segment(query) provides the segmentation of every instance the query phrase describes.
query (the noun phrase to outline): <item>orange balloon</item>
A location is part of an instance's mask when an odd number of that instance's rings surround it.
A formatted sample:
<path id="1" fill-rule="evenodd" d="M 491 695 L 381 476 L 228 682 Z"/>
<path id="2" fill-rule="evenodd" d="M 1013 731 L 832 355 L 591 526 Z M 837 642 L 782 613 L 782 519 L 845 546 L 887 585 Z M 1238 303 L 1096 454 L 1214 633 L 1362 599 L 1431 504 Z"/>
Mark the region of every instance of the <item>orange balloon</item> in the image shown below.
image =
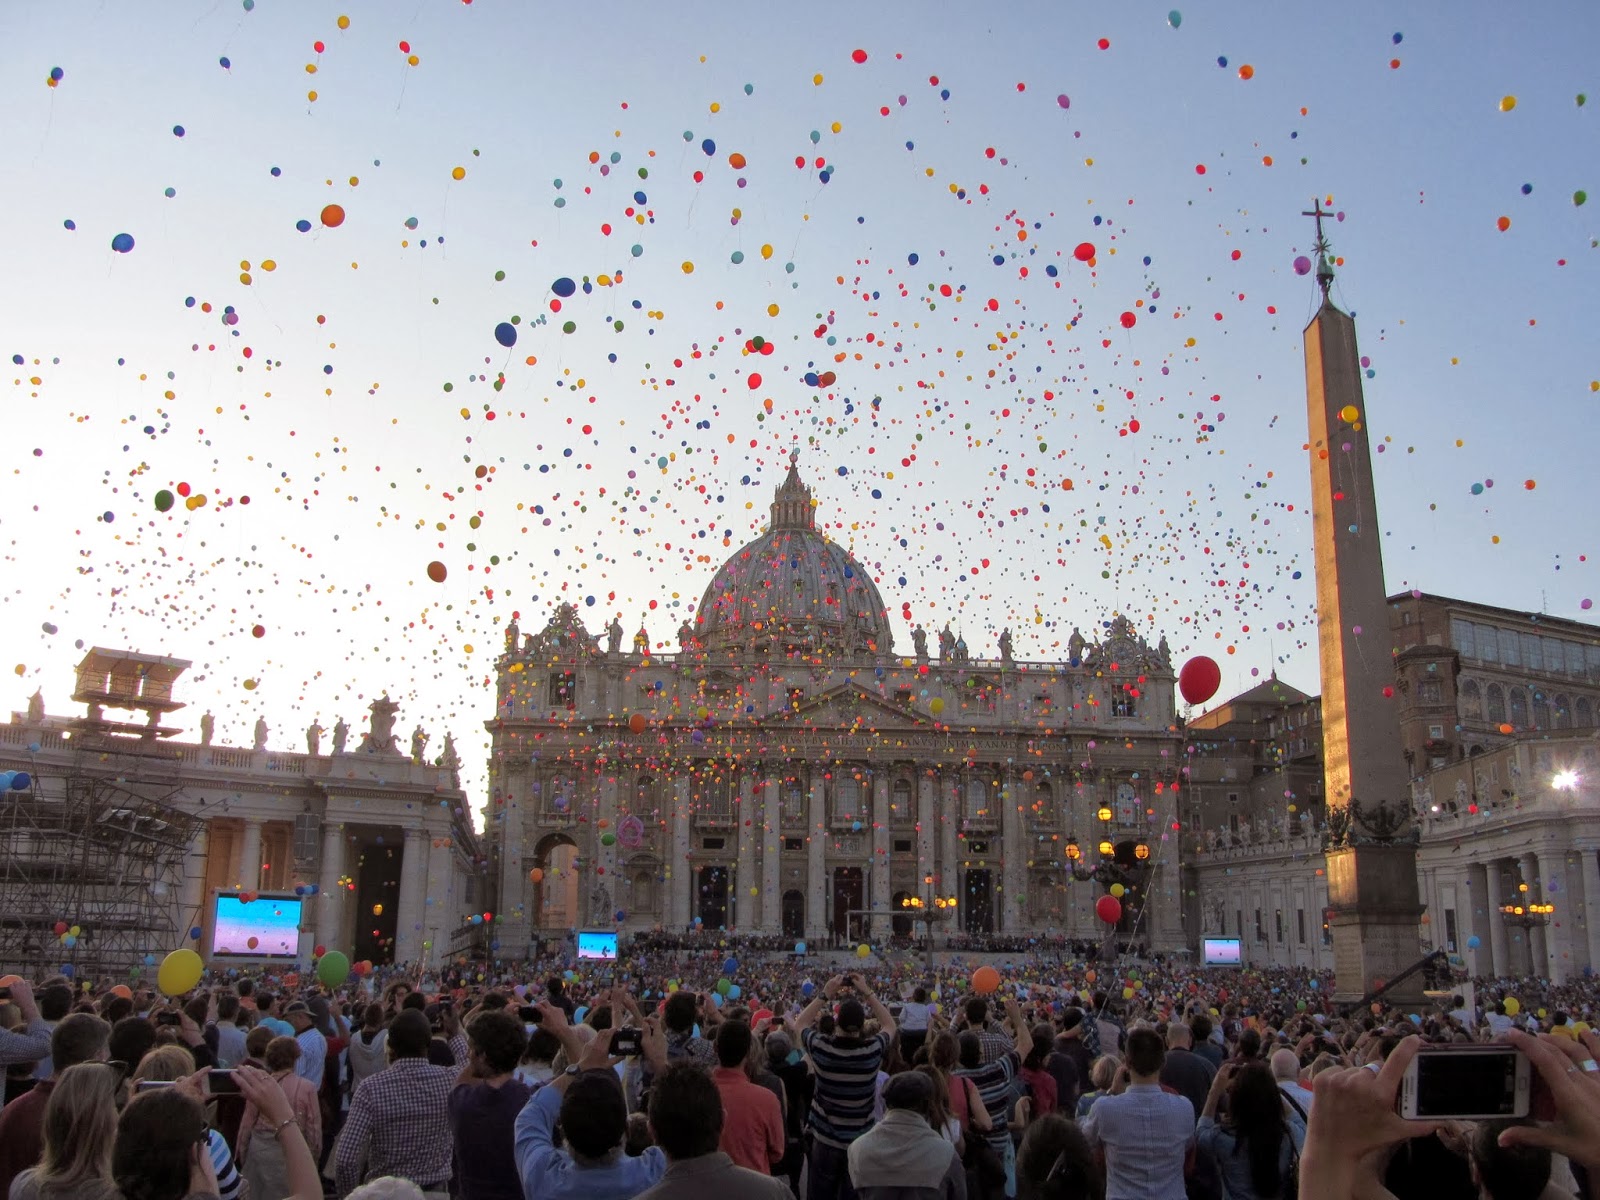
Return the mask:
<path id="1" fill-rule="evenodd" d="M 544 873 L 541 868 L 535 867 L 530 870 L 529 877 L 531 882 L 537 884 L 543 881 Z"/>
<path id="2" fill-rule="evenodd" d="M 132 990 L 126 985 L 122 984 L 118 984 L 110 988 L 110 994 L 129 999 L 132 999 Z"/>
<path id="3" fill-rule="evenodd" d="M 991 966 L 983 966 L 974 971 L 971 981 L 974 991 L 980 995 L 992 994 L 998 990 L 1001 982 L 999 972 Z"/>
<path id="4" fill-rule="evenodd" d="M 630 731 L 635 734 L 640 734 L 645 731 L 647 724 L 645 717 L 641 714 L 635 713 L 630 718 L 628 724 Z"/>
<path id="5" fill-rule="evenodd" d="M 320 215 L 321 223 L 327 228 L 336 228 L 344 222 L 346 214 L 344 209 L 339 204 L 330 204 L 325 206 Z"/>
<path id="6" fill-rule="evenodd" d="M 426 571 L 428 578 L 435 583 L 443 583 L 447 576 L 447 570 L 444 564 L 438 561 L 433 561 L 428 564 Z"/>

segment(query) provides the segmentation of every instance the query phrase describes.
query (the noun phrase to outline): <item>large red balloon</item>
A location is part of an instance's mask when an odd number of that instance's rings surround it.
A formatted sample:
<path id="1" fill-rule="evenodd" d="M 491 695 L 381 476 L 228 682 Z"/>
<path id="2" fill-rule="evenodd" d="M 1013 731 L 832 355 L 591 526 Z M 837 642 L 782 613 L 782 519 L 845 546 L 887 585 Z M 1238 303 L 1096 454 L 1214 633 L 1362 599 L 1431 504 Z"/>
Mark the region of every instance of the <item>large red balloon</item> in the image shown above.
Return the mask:
<path id="1" fill-rule="evenodd" d="M 1095 910 L 1098 918 L 1107 925 L 1114 925 L 1120 920 L 1122 913 L 1122 907 L 1120 901 L 1115 897 L 1108 894 L 1100 897 L 1096 904 Z"/>
<path id="2" fill-rule="evenodd" d="M 1220 666 L 1210 657 L 1201 655 L 1188 660 L 1180 670 L 1178 679 L 1180 692 L 1189 704 L 1203 704 L 1217 693 L 1221 680 Z"/>

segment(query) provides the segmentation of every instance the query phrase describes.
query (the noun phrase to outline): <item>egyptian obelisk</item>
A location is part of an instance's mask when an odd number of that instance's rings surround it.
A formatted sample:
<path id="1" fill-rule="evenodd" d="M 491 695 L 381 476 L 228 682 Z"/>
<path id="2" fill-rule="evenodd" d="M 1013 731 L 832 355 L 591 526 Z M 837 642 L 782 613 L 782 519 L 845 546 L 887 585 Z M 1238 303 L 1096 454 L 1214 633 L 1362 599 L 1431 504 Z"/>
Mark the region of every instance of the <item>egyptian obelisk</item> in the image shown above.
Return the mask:
<path id="1" fill-rule="evenodd" d="M 1310 214 L 1317 223 L 1316 268 L 1321 305 L 1304 331 L 1326 796 L 1328 823 L 1326 865 L 1338 1000 L 1357 1000 L 1396 976 L 1420 957 L 1418 927 L 1420 912 L 1409 782 L 1393 691 L 1395 680 L 1369 434 L 1354 320 L 1330 300 L 1333 275 L 1320 200 Z M 1422 981 L 1415 975 L 1393 991 L 1387 999 L 1421 999 Z"/>

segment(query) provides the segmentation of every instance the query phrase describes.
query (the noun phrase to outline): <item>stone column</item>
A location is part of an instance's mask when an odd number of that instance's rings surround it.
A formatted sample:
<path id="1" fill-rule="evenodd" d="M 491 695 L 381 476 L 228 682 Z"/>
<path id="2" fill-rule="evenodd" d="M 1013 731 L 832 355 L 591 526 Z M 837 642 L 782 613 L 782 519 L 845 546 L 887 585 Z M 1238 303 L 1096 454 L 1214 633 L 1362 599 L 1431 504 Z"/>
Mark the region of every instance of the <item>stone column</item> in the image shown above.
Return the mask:
<path id="1" fill-rule="evenodd" d="M 916 812 L 917 830 L 917 875 L 915 893 L 928 901 L 928 887 L 923 881 L 934 872 L 935 836 L 935 795 L 936 781 L 924 769 L 917 779 L 917 808 Z M 940 889 L 935 894 L 947 894 Z"/>
<path id="2" fill-rule="evenodd" d="M 607 824 L 596 833 L 595 851 L 599 865 L 604 868 L 604 876 L 597 876 L 597 885 L 603 884 L 612 898 L 611 911 L 591 913 L 592 926 L 596 928 L 609 928 L 615 924 L 615 911 L 626 907 L 623 874 L 617 867 L 620 850 L 615 838 L 619 812 L 618 794 L 620 786 L 615 775 L 603 777 L 597 781 L 598 803 L 598 817 Z M 612 834 L 612 844 L 608 846 L 603 843 L 605 834 Z"/>
<path id="3" fill-rule="evenodd" d="M 958 835 L 961 799 L 960 794 L 960 777 L 958 772 L 942 772 L 935 785 L 944 800 L 936 816 L 939 828 L 940 859 L 936 876 L 936 887 L 942 895 L 958 897 L 957 917 L 946 921 L 947 931 L 956 932 L 965 916 L 964 903 L 959 872 L 959 842 Z"/>
<path id="4" fill-rule="evenodd" d="M 1573 962 L 1573 973 L 1581 973 L 1583 966 L 1589 966 L 1590 970 L 1600 970 L 1600 859 L 1595 858 L 1595 846 L 1586 846 L 1575 852 L 1581 862 L 1582 878 L 1584 885 L 1584 952 L 1589 955 L 1583 963 Z M 1573 959 L 1578 958 L 1578 949 L 1573 948 Z"/>
<path id="5" fill-rule="evenodd" d="M 827 845 L 829 840 L 827 822 L 825 784 L 821 767 L 813 767 L 810 778 L 807 854 L 807 901 L 806 924 L 808 935 L 820 947 L 828 929 L 826 905 L 827 885 Z"/>
<path id="6" fill-rule="evenodd" d="M 761 932 L 774 935 L 782 932 L 781 827 L 781 780 L 770 773 L 765 773 L 760 790 L 761 802 L 754 817 L 759 822 L 762 831 L 761 912 Z"/>
<path id="7" fill-rule="evenodd" d="M 529 810 L 536 810 L 547 802 L 545 789 L 550 786 L 548 777 L 542 778 L 522 765 L 507 774 L 503 784 L 502 804 L 497 812 L 491 813 L 490 820 L 497 822 L 500 853 L 499 876 L 493 900 L 497 915 L 504 915 L 501 938 L 513 944 L 527 944 L 545 915 L 534 908 L 534 893 L 526 870 L 524 843 Z M 457 897 L 445 916 L 452 931 L 465 913 L 465 897 Z M 534 798 L 534 782 L 540 783 L 538 799 Z M 550 888 L 554 885 L 547 881 L 543 887 Z"/>
<path id="8" fill-rule="evenodd" d="M 255 890 L 259 889 L 261 870 L 262 822 L 259 818 L 245 817 L 243 823 L 239 875 L 239 886 L 246 890 Z"/>
<path id="9" fill-rule="evenodd" d="M 152 951 L 159 945 L 176 945 L 193 946 L 187 931 L 196 926 L 204 927 L 206 913 L 209 903 L 206 886 L 209 846 L 209 826 L 203 822 L 190 844 L 182 864 L 179 885 L 177 923 L 171 939 L 163 938 L 163 931 L 150 929 L 147 933 Z"/>
<path id="10" fill-rule="evenodd" d="M 741 771 L 739 778 L 739 802 L 737 806 L 737 886 L 739 890 L 735 898 L 736 930 L 742 934 L 755 932 L 758 921 L 758 897 L 751 895 L 751 887 L 759 887 L 755 859 L 759 830 L 756 822 L 760 815 L 756 798 L 757 780 L 751 772 Z"/>
<path id="11" fill-rule="evenodd" d="M 1002 881 L 998 930 L 1013 934 L 1027 925 L 1026 886 L 1030 853 L 1021 806 L 1021 781 L 1015 769 L 1009 766 L 1003 769 L 1000 782 L 1000 798 L 1002 825 Z"/>
<path id="12" fill-rule="evenodd" d="M 693 867 L 688 859 L 690 848 L 690 779 L 684 774 L 673 779 L 672 844 L 669 866 L 669 927 L 675 932 L 683 932 L 690 923 Z"/>
<path id="13" fill-rule="evenodd" d="M 1525 905 L 1542 902 L 1538 856 L 1531 851 L 1518 856 L 1522 882 L 1528 885 L 1527 893 L 1518 892 L 1511 903 Z M 1528 948 L 1530 959 L 1530 974 L 1539 977 L 1549 977 L 1548 959 L 1549 954 L 1545 927 L 1536 926 L 1523 932 Z"/>
<path id="14" fill-rule="evenodd" d="M 1462 953 L 1470 972 L 1475 975 L 1493 976 L 1491 926 L 1498 915 L 1486 911 L 1488 891 L 1486 869 L 1480 864 L 1469 864 L 1466 875 L 1466 904 L 1459 906 L 1464 915 Z M 1466 940 L 1473 936 L 1478 937 L 1478 948 L 1474 950 L 1466 947 Z"/>
<path id="15" fill-rule="evenodd" d="M 890 824 L 890 784 L 888 764 L 878 764 L 873 767 L 872 788 L 872 856 L 869 880 L 868 905 L 873 911 L 869 926 L 872 939 L 878 941 L 889 936 L 892 928 L 890 912 L 891 907 Z"/>
<path id="16" fill-rule="evenodd" d="M 450 933 L 453 927 L 453 910 L 464 905 L 464 898 L 454 894 L 454 850 L 448 843 L 452 836 L 451 826 L 446 825 L 444 829 L 429 833 L 429 841 L 435 836 L 440 838 L 440 844 L 431 848 L 427 858 L 426 893 L 423 902 L 422 961 L 429 965 L 439 961 L 448 954 Z M 519 940 L 513 944 L 508 937 L 502 952 L 506 957 L 522 958 L 528 950 L 527 939 L 519 934 Z"/>
<path id="17" fill-rule="evenodd" d="M 395 959 L 397 963 L 415 963 L 422 959 L 421 943 L 424 939 L 421 932 L 423 904 L 426 890 L 426 856 L 428 848 L 423 829 L 413 827 L 405 830 L 396 919 L 396 938 Z"/>
<path id="18" fill-rule="evenodd" d="M 349 955 L 352 948 L 342 944 L 342 918 L 348 906 L 343 903 L 345 893 L 339 888 L 339 880 L 344 871 L 345 831 L 341 820 L 329 812 L 324 818 L 316 928 L 318 942 L 330 950 L 338 949 Z"/>
<path id="19" fill-rule="evenodd" d="M 1486 865 L 1486 918 L 1489 924 L 1493 974 L 1498 977 L 1511 976 L 1514 971 L 1509 952 L 1509 941 L 1507 928 L 1500 912 L 1501 906 L 1506 903 L 1499 859 L 1491 859 Z"/>
<path id="20" fill-rule="evenodd" d="M 1577 914 L 1575 909 L 1576 899 L 1572 890 L 1564 888 L 1553 897 L 1549 893 L 1549 882 L 1564 876 L 1562 851 L 1546 849 L 1536 855 L 1539 882 L 1539 903 L 1555 903 L 1556 909 L 1550 925 L 1541 930 L 1545 958 L 1535 971 L 1545 974 L 1553 983 L 1565 983 L 1575 971 L 1574 961 L 1579 956 L 1574 953 L 1572 926 Z"/>

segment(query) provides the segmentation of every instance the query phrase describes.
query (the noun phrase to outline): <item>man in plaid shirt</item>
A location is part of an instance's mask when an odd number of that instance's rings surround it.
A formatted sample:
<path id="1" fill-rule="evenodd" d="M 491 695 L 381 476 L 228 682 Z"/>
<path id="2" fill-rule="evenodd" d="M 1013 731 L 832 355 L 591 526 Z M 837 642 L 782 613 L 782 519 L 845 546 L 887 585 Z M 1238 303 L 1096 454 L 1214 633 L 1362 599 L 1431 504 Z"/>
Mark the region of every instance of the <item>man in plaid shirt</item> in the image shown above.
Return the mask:
<path id="1" fill-rule="evenodd" d="M 429 1064 L 428 1055 L 432 1032 L 425 1014 L 412 1008 L 400 1012 L 388 1028 L 387 1043 L 391 1066 L 363 1081 L 354 1093 L 340 1139 L 337 1164 L 337 1191 L 342 1197 L 364 1181 L 391 1175 L 410 1180 L 426 1193 L 447 1193 L 451 1175 L 453 1144 L 448 1118 L 448 1100 L 458 1072 Z"/>

